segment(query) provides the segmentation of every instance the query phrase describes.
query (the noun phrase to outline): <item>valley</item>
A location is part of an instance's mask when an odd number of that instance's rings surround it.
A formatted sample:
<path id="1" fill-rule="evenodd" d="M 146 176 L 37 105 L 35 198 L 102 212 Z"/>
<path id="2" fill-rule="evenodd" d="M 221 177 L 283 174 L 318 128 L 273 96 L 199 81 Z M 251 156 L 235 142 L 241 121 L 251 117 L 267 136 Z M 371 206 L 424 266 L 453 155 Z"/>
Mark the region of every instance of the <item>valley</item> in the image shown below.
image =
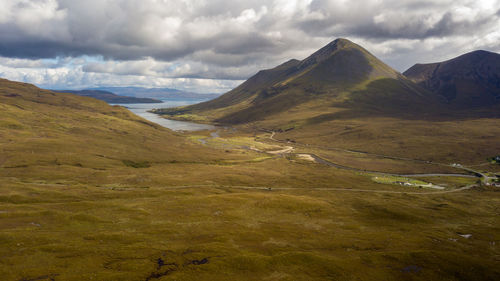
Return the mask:
<path id="1" fill-rule="evenodd" d="M 435 95 L 393 70 L 357 45 L 344 39 L 337 40 L 301 62 L 292 60 L 273 70 L 261 72 L 228 94 L 200 104 L 153 110 L 167 118 L 202 123 L 201 130 L 171 130 L 134 114 L 122 106 L 112 105 L 90 98 L 44 90 L 28 84 L 0 79 L 0 275 L 6 280 L 399 280 L 497 280 L 499 275 L 500 216 L 498 188 L 490 184 L 496 180 L 500 166 L 490 159 L 499 152 L 497 104 L 463 111 L 443 106 Z M 353 61 L 362 64 L 361 68 L 350 67 Z"/>
<path id="2" fill-rule="evenodd" d="M 474 170 L 468 167 L 456 164 L 446 164 L 407 158 L 396 157 L 385 155 L 372 154 L 358 151 L 345 150 L 337 148 L 327 147 L 312 147 L 306 143 L 306 145 L 288 141 L 281 141 L 274 138 L 277 132 L 272 132 L 268 134 L 254 136 L 253 138 L 249 137 L 233 136 L 236 129 L 227 127 L 223 129 L 227 138 L 221 138 L 221 128 L 214 132 L 210 133 L 210 137 L 204 138 L 203 136 L 191 135 L 190 138 L 204 145 L 221 149 L 228 148 L 232 148 L 243 149 L 268 155 L 257 159 L 262 161 L 272 159 L 276 157 L 282 157 L 293 162 L 306 160 L 307 161 L 324 165 L 338 169 L 356 172 L 365 175 L 375 175 L 389 177 L 400 177 L 433 178 L 446 177 L 469 178 L 470 182 L 487 181 L 488 177 L 480 172 Z M 379 167 L 372 170 L 368 170 L 364 168 L 340 165 L 315 154 L 315 153 L 326 155 L 324 151 L 333 151 L 331 150 L 350 154 L 343 159 L 351 162 L 350 163 L 359 165 L 361 163 L 353 161 L 353 158 L 363 159 L 365 163 L 369 163 L 373 167 Z M 399 170 L 405 174 L 390 173 L 380 170 L 380 159 L 389 159 L 393 161 L 392 165 L 401 167 L 405 163 L 407 171 L 422 171 L 421 173 L 404 173 L 406 170 Z M 439 189 L 445 189 L 442 186 L 423 183 L 422 186 Z M 427 173 L 423 171 L 441 171 L 442 172 Z M 384 166 L 389 169 L 395 169 L 390 165 Z M 413 180 L 406 179 L 407 183 Z M 263 142 L 268 139 L 271 142 Z M 410 187 L 414 184 L 408 184 Z"/>

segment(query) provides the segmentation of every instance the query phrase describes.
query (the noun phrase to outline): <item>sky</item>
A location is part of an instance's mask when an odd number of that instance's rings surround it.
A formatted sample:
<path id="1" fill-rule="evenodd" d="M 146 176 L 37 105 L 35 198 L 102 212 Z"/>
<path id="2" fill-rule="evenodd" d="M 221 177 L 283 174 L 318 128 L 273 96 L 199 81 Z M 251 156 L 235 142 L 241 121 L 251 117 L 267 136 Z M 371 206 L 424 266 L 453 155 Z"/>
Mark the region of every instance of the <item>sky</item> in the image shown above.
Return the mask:
<path id="1" fill-rule="evenodd" d="M 271 68 L 291 59 L 303 59 L 318 49 L 337 38 L 346 38 L 362 46 L 397 70 L 402 72 L 414 64 L 441 61 L 478 49 L 500 52 L 500 0 L 301 0 L 244 0 L 26 0 L 0 0 L 0 77 L 35 84 L 43 88 L 58 89 L 77 89 L 101 86 L 123 86 L 166 87 L 202 93 L 223 93 L 238 85 L 261 69 Z"/>

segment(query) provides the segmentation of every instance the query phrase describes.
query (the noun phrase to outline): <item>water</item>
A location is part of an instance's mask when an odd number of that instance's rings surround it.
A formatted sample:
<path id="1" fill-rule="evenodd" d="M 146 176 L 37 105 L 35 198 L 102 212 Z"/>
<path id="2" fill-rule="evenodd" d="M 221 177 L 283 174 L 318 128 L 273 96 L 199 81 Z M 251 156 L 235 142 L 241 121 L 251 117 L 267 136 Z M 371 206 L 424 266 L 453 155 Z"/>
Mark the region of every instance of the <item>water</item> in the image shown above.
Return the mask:
<path id="1" fill-rule="evenodd" d="M 148 112 L 149 110 L 157 108 L 163 108 L 174 107 L 193 104 L 205 101 L 207 100 L 163 100 L 163 103 L 134 104 L 115 104 L 125 107 L 135 114 L 150 121 L 175 131 L 190 131 L 209 130 L 216 129 L 216 127 L 211 125 L 195 123 L 191 122 L 171 120 L 163 118 L 159 115 L 152 113 Z"/>

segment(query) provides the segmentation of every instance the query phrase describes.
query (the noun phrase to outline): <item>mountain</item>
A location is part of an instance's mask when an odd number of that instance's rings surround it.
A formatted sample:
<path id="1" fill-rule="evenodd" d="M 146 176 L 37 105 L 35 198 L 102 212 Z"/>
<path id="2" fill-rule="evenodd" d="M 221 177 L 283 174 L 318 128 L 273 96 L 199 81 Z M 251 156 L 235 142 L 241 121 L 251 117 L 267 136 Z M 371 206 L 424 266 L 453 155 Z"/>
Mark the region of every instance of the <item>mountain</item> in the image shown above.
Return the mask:
<path id="1" fill-rule="evenodd" d="M 118 94 L 118 95 L 134 97 L 141 98 L 154 98 L 158 99 L 181 100 L 191 99 L 196 100 L 201 100 L 212 99 L 221 95 L 219 94 L 203 94 L 183 91 L 175 89 L 167 88 L 154 88 L 132 87 L 100 87 L 96 88 L 92 88 L 87 90 L 95 90 L 106 91 Z"/>
<path id="2" fill-rule="evenodd" d="M 346 39 L 337 39 L 301 61 L 297 60 L 291 60 L 272 69 L 261 71 L 233 90 L 216 99 L 196 105 L 174 109 L 158 110 L 157 113 L 168 115 L 173 118 L 177 118 L 188 115 L 196 116 L 220 123 L 238 124 L 272 119 L 280 114 L 284 114 L 291 118 L 308 119 L 326 113 L 331 113 L 342 108 L 361 108 L 365 111 L 377 111 L 407 113 L 434 102 L 434 98 L 430 94 L 384 63 L 360 46 Z M 291 112 L 301 110 L 301 116 L 294 116 Z"/>
<path id="3" fill-rule="evenodd" d="M 146 103 L 162 103 L 162 101 L 160 100 L 149 98 L 140 98 L 124 96 L 117 95 L 113 93 L 108 91 L 98 90 L 54 90 L 54 92 L 66 93 L 70 93 L 75 94 L 81 96 L 90 97 L 105 101 L 105 102 L 113 104 L 125 104 Z"/>
<path id="4" fill-rule="evenodd" d="M 480 50 L 465 54 L 447 61 L 435 63 L 423 64 L 416 64 L 403 73 L 404 75 L 413 81 L 445 99 L 447 103 L 460 108 L 465 108 L 486 106 L 500 103 L 500 54 Z"/>
<path id="5" fill-rule="evenodd" d="M 190 106 L 153 110 L 164 117 L 179 120 L 236 125 L 242 130 L 253 130 L 258 129 L 275 132 L 273 139 L 323 147 L 368 152 L 377 155 L 390 155 L 395 157 L 419 159 L 444 163 L 478 163 L 497 154 L 500 147 L 496 137 L 500 132 L 497 124 L 500 117 L 499 107 L 486 107 L 457 109 L 451 106 L 443 98 L 411 80 L 391 68 L 360 46 L 346 39 L 337 39 L 303 60 L 291 60 L 272 69 L 261 71 L 233 90 L 211 101 Z"/>

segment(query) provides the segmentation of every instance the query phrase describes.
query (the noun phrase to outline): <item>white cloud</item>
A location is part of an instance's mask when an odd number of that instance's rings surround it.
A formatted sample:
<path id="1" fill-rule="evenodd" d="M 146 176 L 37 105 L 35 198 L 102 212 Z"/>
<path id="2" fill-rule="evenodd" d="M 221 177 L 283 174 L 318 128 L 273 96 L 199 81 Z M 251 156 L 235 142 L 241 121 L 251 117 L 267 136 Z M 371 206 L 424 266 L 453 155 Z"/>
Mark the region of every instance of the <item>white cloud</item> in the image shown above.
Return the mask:
<path id="1" fill-rule="evenodd" d="M 69 63 L 65 64 L 51 63 L 40 60 L 35 61 L 15 59 L 0 57 L 0 77 L 17 81 L 33 83 L 44 88 L 55 89 L 79 89 L 98 86 L 120 86 L 118 85 L 149 87 L 167 87 L 203 93 L 222 93 L 230 90 L 243 82 L 239 80 L 201 79 L 197 78 L 170 78 L 155 72 L 158 66 L 149 68 L 144 65 L 148 61 L 130 62 L 104 62 L 102 63 L 90 62 L 83 58 L 74 59 Z M 82 70 L 86 66 L 96 67 L 96 70 L 91 72 Z M 83 66 L 72 66 L 72 62 L 79 61 L 81 64 L 83 59 Z"/>

